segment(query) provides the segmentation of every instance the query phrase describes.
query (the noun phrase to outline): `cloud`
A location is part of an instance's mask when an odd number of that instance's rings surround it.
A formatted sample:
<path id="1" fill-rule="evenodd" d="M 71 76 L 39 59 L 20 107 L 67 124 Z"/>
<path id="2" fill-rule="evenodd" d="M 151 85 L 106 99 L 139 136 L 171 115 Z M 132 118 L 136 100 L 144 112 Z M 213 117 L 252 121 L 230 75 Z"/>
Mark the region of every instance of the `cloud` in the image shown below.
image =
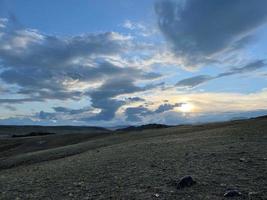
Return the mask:
<path id="1" fill-rule="evenodd" d="M 141 24 L 133 23 L 133 22 L 129 20 L 125 20 L 123 24 L 122 23 L 122 27 L 123 27 L 127 29 L 134 30 L 139 29 L 143 29 L 144 28 Z"/>
<path id="2" fill-rule="evenodd" d="M 16 111 L 18 109 L 15 107 L 10 105 L 6 105 L 3 107 L 11 111 Z"/>
<path id="3" fill-rule="evenodd" d="M 91 57 L 117 54 L 126 49 L 129 40 L 121 35 L 111 32 L 96 34 L 91 34 L 65 38 L 61 38 L 54 36 L 45 35 L 31 29 L 17 30 L 7 30 L 3 31 L 0 40 L 1 45 L 0 50 L 0 57 L 2 68 L 2 72 L 0 78 L 8 84 L 15 84 L 22 88 L 20 93 L 40 93 L 44 90 L 52 95 L 54 90 L 57 93 L 67 93 L 66 84 L 72 81 L 93 81 L 104 78 L 111 75 L 127 73 L 127 70 L 113 65 L 100 58 L 94 59 Z M 46 95 L 40 94 L 44 99 Z M 74 94 L 69 94 L 70 97 Z M 53 98 L 57 98 L 55 95 Z"/>
<path id="4" fill-rule="evenodd" d="M 77 98 L 82 94 L 69 91 L 70 84 L 74 82 L 77 84 L 83 82 L 90 84 L 110 78 L 112 76 L 121 76 L 130 73 L 137 77 L 141 70 L 127 67 L 128 66 L 118 66 L 111 63 L 108 58 L 126 52 L 131 45 L 131 39 L 127 36 L 122 35 L 118 33 L 111 32 L 88 34 L 70 37 L 60 37 L 44 34 L 32 29 L 12 28 L 6 19 L 1 19 L 0 40 L 0 78 L 7 84 L 12 84 L 18 86 L 19 94 L 34 96 L 33 101 L 37 97 L 44 99 L 58 99 Z M 148 73 L 145 76 L 156 76 L 156 74 Z"/>
<path id="5" fill-rule="evenodd" d="M 39 101 L 43 101 L 42 99 L 38 98 L 35 99 L 31 98 L 18 98 L 14 99 L 8 98 L 2 98 L 4 99 L 0 99 L 0 104 L 18 104 L 26 102 Z"/>
<path id="6" fill-rule="evenodd" d="M 182 80 L 175 84 L 177 85 L 174 86 L 181 87 L 195 87 L 210 80 L 214 79 L 214 77 L 206 75 L 197 75 L 199 76 L 190 77 L 192 78 L 187 78 Z"/>
<path id="7" fill-rule="evenodd" d="M 267 15 L 267 1 L 263 0 L 257 0 L 253 1 L 247 0 L 233 0 L 229 1 L 221 0 L 206 0 L 204 2 L 197 0 L 186 0 L 182 1 L 168 0 L 163 0 L 155 3 L 155 9 L 158 16 L 158 24 L 160 29 L 171 45 L 173 50 L 179 57 L 183 58 L 186 65 L 194 65 L 196 66 L 200 64 L 214 62 L 215 56 L 223 52 L 243 47 L 249 40 L 255 29 L 266 23 Z"/>
<path id="8" fill-rule="evenodd" d="M 3 28 L 5 28 L 8 21 L 6 18 L 0 18 L 0 29 Z"/>
<path id="9" fill-rule="evenodd" d="M 178 87 L 183 87 L 192 88 L 198 86 L 211 80 L 220 78 L 233 75 L 238 75 L 255 71 L 262 68 L 266 66 L 266 60 L 258 60 L 251 62 L 242 67 L 235 67 L 226 72 L 220 73 L 218 75 L 214 76 L 204 75 L 200 75 L 189 78 L 184 79 L 177 82 L 175 86 Z"/>
<path id="10" fill-rule="evenodd" d="M 124 113 L 126 117 L 126 121 L 133 122 L 140 122 L 142 121 L 142 117 L 147 117 L 145 116 L 151 115 L 163 113 L 168 111 L 172 111 L 173 109 L 177 107 L 181 107 L 184 103 L 177 103 L 173 104 L 166 103 L 159 105 L 155 110 L 151 110 L 141 105 L 141 106 L 134 107 L 130 107 L 126 108 L 125 112 Z"/>
<path id="11" fill-rule="evenodd" d="M 236 67 L 231 69 L 227 72 L 218 74 L 216 78 L 218 78 L 232 75 L 239 74 L 247 73 L 255 71 L 264 67 L 267 65 L 266 60 L 256 60 L 258 61 L 251 62 L 242 67 L 238 68 Z"/>
<path id="12" fill-rule="evenodd" d="M 42 111 L 41 110 L 38 114 L 37 112 L 37 118 L 41 119 L 42 120 L 55 120 L 56 118 L 56 117 L 55 113 L 50 113 Z"/>
<path id="13" fill-rule="evenodd" d="M 214 113 L 202 113 L 190 115 L 184 115 L 180 113 L 171 111 L 173 112 L 164 113 L 166 114 L 159 116 L 155 121 L 154 119 L 153 123 L 157 123 L 170 125 L 189 124 L 195 124 L 211 122 L 227 121 L 231 120 L 235 120 L 246 119 L 260 116 L 267 115 L 267 110 L 263 109 L 258 109 L 260 110 L 246 111 L 238 111 Z"/>
<path id="14" fill-rule="evenodd" d="M 136 86 L 136 82 L 146 80 L 152 80 L 160 77 L 161 75 L 157 73 L 141 69 L 141 66 L 127 66 L 127 63 L 120 61 L 120 56 L 126 54 L 131 49 L 133 44 L 130 37 L 115 32 L 111 32 L 91 34 L 69 37 L 60 37 L 44 34 L 32 29 L 14 29 L 7 26 L 2 26 L 0 41 L 1 45 L 0 50 L 0 78 L 7 84 L 17 86 L 16 98 L 6 98 L 0 99 L 0 103 L 10 104 L 11 103 L 16 104 L 34 101 L 61 100 L 78 100 L 84 97 L 90 97 L 90 108 L 100 110 L 99 114 L 91 113 L 89 107 L 75 110 L 62 107 L 54 107 L 55 113 L 42 112 L 37 114 L 40 119 L 56 118 L 59 114 L 74 115 L 88 113 L 88 116 L 82 116 L 80 120 L 109 120 L 113 119 L 117 110 L 123 105 L 130 101 L 141 101 L 141 98 L 129 99 L 125 101 L 115 99 L 118 95 L 125 94 L 130 94 L 135 92 L 149 90 L 153 85 L 144 86 L 142 87 Z"/>
<path id="15" fill-rule="evenodd" d="M 178 103 L 172 104 L 166 103 L 161 105 L 153 112 L 156 113 L 161 113 L 172 110 L 177 107 L 181 107 L 184 103 Z"/>
<path id="16" fill-rule="evenodd" d="M 145 99 L 138 97 L 130 97 L 127 99 L 131 102 L 141 102 L 145 101 Z"/>
<path id="17" fill-rule="evenodd" d="M 158 33 L 158 29 L 156 29 L 156 27 L 151 26 L 148 24 L 146 24 L 138 22 L 134 22 L 129 20 L 125 20 L 123 24 L 122 23 L 122 27 L 130 31 L 132 34 L 133 35 L 144 37 L 152 36 L 153 35 L 157 33 Z"/>
<path id="18" fill-rule="evenodd" d="M 126 121 L 133 122 L 138 122 L 142 121 L 141 115 L 142 116 L 147 115 L 151 113 L 152 112 L 148 109 L 142 106 L 137 106 L 139 107 L 130 107 L 125 110 L 126 120 Z"/>
<path id="19" fill-rule="evenodd" d="M 53 110 L 54 108 L 55 112 L 67 114 L 71 115 L 75 115 L 84 113 L 90 111 L 92 111 L 92 108 L 88 107 L 83 108 L 79 109 L 72 109 L 64 107 L 54 107 Z"/>
<path id="20" fill-rule="evenodd" d="M 101 109 L 101 112 L 95 116 L 83 120 L 109 120 L 113 119 L 117 110 L 122 106 L 126 104 L 126 101 L 120 100 L 115 99 L 116 96 L 127 94 L 148 90 L 158 86 L 150 85 L 152 86 L 142 87 L 136 86 L 134 83 L 134 79 L 128 76 L 129 77 L 122 77 L 120 78 L 107 80 L 102 86 L 98 88 L 94 91 L 88 93 L 91 99 L 92 105 L 92 107 L 96 108 Z"/>

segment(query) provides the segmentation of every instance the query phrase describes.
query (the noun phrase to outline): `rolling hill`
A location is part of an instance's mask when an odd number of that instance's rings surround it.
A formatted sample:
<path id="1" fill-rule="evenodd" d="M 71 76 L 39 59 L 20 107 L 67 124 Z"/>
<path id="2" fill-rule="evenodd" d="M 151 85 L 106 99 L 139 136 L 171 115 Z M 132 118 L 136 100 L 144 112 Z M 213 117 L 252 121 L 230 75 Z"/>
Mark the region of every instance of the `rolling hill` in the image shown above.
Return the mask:
<path id="1" fill-rule="evenodd" d="M 1 155 L 0 162 L 0 199 L 51 199 L 56 200 L 67 199 L 169 199 L 218 200 L 224 199 L 224 194 L 229 188 L 238 190 L 242 195 L 230 199 L 266 199 L 267 189 L 267 117 L 218 123 L 214 123 L 192 126 L 188 125 L 165 128 L 157 128 L 132 131 L 115 131 L 98 135 L 93 137 L 84 137 L 88 134 L 74 134 L 39 136 L 28 138 L 8 138 L 0 140 Z M 177 190 L 176 182 L 185 175 L 191 175 L 197 183 L 192 186 Z M 38 144 L 42 146 L 45 141 L 50 145 L 45 148 L 37 148 Z"/>

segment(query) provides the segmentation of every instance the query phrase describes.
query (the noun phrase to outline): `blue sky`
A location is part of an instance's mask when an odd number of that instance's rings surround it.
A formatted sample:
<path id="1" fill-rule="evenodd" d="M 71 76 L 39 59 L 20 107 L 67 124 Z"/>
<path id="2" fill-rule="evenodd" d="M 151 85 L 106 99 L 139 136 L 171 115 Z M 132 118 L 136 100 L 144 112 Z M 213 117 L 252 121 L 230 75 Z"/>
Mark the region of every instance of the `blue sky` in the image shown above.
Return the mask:
<path id="1" fill-rule="evenodd" d="M 20 23 L 27 27 L 35 28 L 49 34 L 69 35 L 78 34 L 82 34 L 90 32 L 109 31 L 125 31 L 120 25 L 127 19 L 133 21 L 139 21 L 156 22 L 151 18 L 155 16 L 153 5 L 153 0 L 144 1 L 140 6 L 140 2 L 129 0 L 112 0 L 108 1 L 104 0 L 81 0 L 77 1 L 73 0 L 64 0 L 52 1 L 54 0 L 40 1 L 31 0 L 27 1 L 13 0 L 11 1 L 4 1 L 5 9 L 2 16 L 8 16 L 11 12 L 18 18 Z"/>
<path id="2" fill-rule="evenodd" d="M 113 126 L 131 124 L 158 123 L 175 124 L 227 120 L 234 118 L 255 116 L 267 114 L 267 63 L 266 59 L 267 47 L 267 2 L 263 0 L 234 0 L 230 1 L 218 0 L 150 0 L 144 1 L 122 0 L 63 0 L 53 1 L 29 0 L 25 1 L 15 0 L 0 0 L 0 124 L 87 125 Z"/>

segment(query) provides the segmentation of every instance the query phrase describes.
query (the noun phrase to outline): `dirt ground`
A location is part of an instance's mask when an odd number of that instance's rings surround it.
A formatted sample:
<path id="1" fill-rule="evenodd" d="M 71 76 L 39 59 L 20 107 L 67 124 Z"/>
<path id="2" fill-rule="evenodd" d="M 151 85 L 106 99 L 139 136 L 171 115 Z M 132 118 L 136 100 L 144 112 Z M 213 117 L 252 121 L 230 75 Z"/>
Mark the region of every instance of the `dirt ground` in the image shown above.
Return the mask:
<path id="1" fill-rule="evenodd" d="M 243 194 L 239 197 L 233 197 L 228 199 L 249 199 L 249 193 L 256 192 L 258 197 L 254 194 L 250 199 L 267 199 L 267 119 L 257 119 L 197 126 L 180 126 L 157 130 L 148 130 L 137 132 L 117 133 L 99 138 L 92 138 L 80 143 L 37 151 L 29 151 L 25 153 L 18 153 L 2 157 L 0 161 L 0 200 L 19 199 L 27 200 L 34 199 L 61 200 L 82 199 L 152 199 L 221 200 L 226 190 L 230 188 L 236 189 Z M 186 175 L 191 175 L 197 182 L 194 186 L 178 190 L 173 182 Z M 12 151 L 12 148 L 7 148 L 6 151 Z"/>

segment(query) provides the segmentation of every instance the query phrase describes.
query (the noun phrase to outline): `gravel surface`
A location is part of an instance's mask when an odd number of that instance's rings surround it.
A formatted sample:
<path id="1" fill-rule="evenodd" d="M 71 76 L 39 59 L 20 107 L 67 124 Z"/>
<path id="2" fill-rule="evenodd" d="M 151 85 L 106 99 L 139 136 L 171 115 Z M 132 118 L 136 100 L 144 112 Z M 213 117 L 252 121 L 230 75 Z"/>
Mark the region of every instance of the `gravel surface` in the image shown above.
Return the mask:
<path id="1" fill-rule="evenodd" d="M 40 156 L 45 155 L 47 160 L 43 159 L 38 163 L 22 165 L 0 170 L 0 200 L 19 199 L 27 200 L 36 199 L 58 200 L 81 199 L 169 199 L 203 200 L 207 199 L 214 200 L 224 199 L 224 195 L 227 190 L 232 189 L 240 191 L 242 195 L 230 199 L 249 199 L 249 194 L 260 194 L 260 199 L 267 199 L 267 118 L 233 123 L 224 123 L 216 126 L 206 125 L 188 128 L 180 127 L 129 133 L 124 133 L 93 140 L 63 149 L 65 152 L 82 145 L 84 151 L 54 160 L 49 158 L 55 153 L 54 149 L 47 150 L 46 154 L 36 154 Z M 175 184 L 182 176 L 191 175 L 197 183 L 192 186 L 178 190 Z M 15 160 L 17 158 L 9 158 Z"/>

